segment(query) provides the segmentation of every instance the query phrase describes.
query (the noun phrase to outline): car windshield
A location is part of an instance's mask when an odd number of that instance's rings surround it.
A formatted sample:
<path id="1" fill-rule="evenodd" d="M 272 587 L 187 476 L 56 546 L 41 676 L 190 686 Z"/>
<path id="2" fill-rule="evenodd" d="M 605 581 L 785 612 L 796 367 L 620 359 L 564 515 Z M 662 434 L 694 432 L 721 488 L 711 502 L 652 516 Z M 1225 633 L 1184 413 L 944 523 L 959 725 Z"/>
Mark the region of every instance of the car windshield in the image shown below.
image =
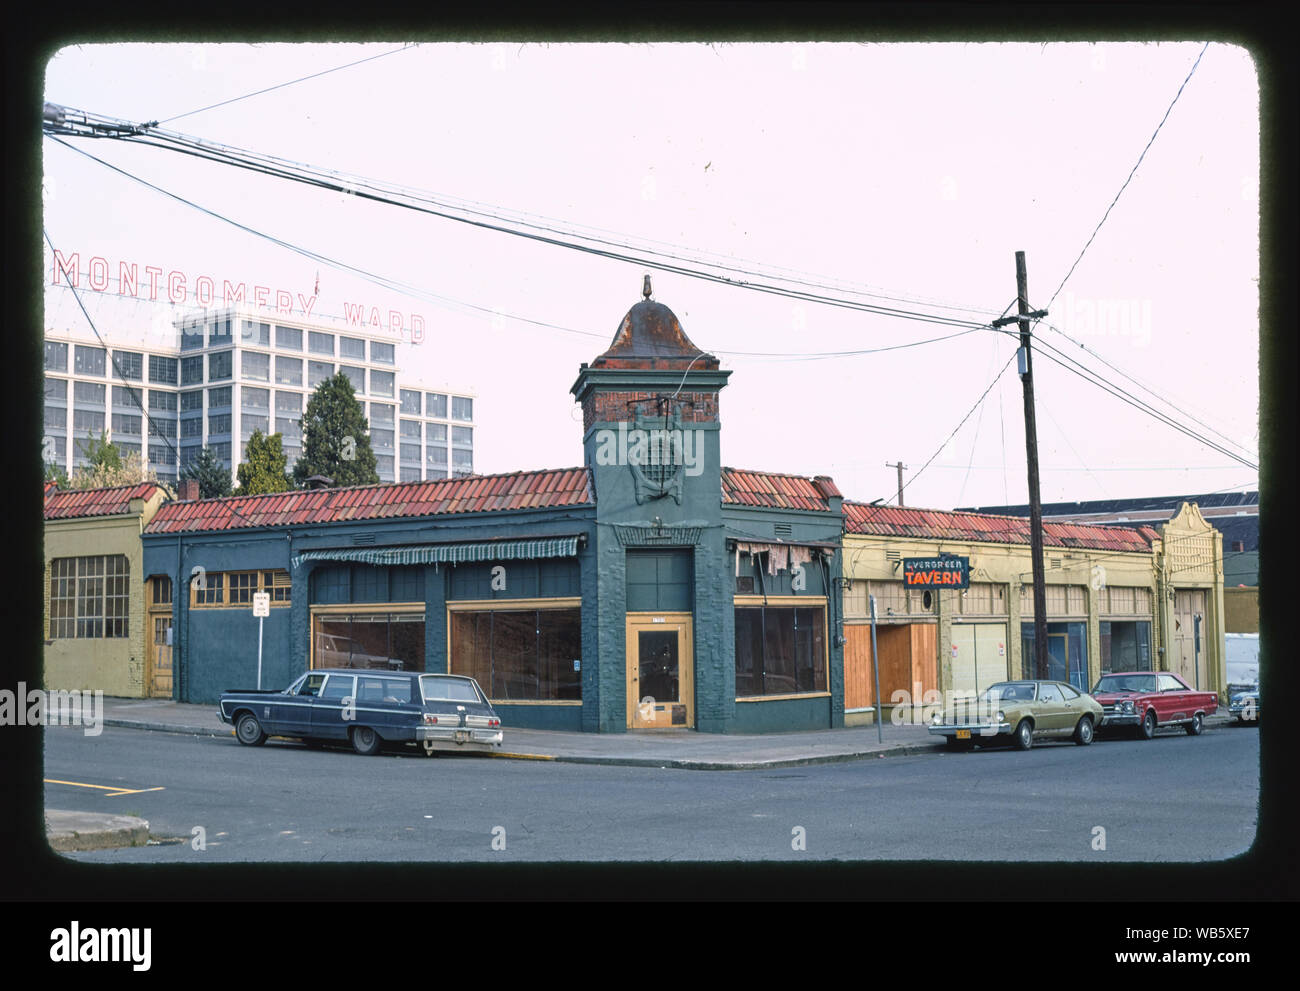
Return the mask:
<path id="1" fill-rule="evenodd" d="M 421 679 L 421 686 L 425 700 L 444 700 L 476 703 L 480 701 L 473 683 L 465 679 L 454 677 L 423 675 Z"/>
<path id="2" fill-rule="evenodd" d="M 1002 683 L 991 686 L 986 692 L 984 697 L 990 701 L 1002 701 L 1006 700 L 1025 701 L 1034 701 L 1036 686 L 1032 683 Z"/>
<path id="3" fill-rule="evenodd" d="M 1105 693 L 1130 692 L 1156 692 L 1156 675 L 1144 674 L 1128 674 L 1126 675 L 1113 675 L 1103 676 L 1098 682 L 1094 689 L 1092 694 Z"/>

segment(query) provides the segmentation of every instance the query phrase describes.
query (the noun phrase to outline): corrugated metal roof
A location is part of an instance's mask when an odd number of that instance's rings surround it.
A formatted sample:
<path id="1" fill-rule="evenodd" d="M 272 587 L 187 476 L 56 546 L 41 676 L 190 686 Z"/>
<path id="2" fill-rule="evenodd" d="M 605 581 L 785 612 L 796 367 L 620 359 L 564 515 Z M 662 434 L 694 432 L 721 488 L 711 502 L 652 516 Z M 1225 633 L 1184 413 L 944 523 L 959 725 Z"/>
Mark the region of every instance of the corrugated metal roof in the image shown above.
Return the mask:
<path id="1" fill-rule="evenodd" d="M 846 501 L 843 505 L 846 530 L 852 534 L 898 536 L 1030 545 L 1029 518 L 900 507 L 876 506 Z M 1142 552 L 1148 552 L 1158 533 L 1149 526 L 1129 527 L 1044 521 L 1044 546 Z"/>
<path id="2" fill-rule="evenodd" d="M 48 520 L 125 514 L 129 512 L 131 500 L 138 498 L 147 500 L 160 490 L 159 486 L 149 481 L 130 485 L 94 489 L 72 490 L 61 490 L 46 482 L 44 498 L 44 518 Z"/>
<path id="3" fill-rule="evenodd" d="M 231 497 L 164 504 L 144 532 L 152 534 L 227 530 L 385 518 L 401 518 L 594 504 L 593 487 L 586 467 L 484 476 L 468 476 L 439 480 Z"/>
<path id="4" fill-rule="evenodd" d="M 800 476 L 740 470 L 722 467 L 722 503 L 769 508 L 829 512 L 829 496 L 839 494 L 833 482 L 821 475 L 816 480 Z"/>

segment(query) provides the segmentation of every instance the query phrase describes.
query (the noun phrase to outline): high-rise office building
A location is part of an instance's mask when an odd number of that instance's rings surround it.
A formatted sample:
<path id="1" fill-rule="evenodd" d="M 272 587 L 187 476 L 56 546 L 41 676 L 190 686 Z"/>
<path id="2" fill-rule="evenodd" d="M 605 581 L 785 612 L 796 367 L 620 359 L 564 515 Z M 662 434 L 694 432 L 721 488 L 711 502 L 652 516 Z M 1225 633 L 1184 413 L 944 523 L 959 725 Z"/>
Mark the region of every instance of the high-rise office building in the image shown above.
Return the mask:
<path id="1" fill-rule="evenodd" d="M 379 479 L 384 482 L 436 479 L 473 473 L 474 397 L 467 392 L 432 389 L 406 376 L 397 368 L 393 336 L 355 327 L 285 318 L 261 310 L 230 307 L 178 319 L 174 338 L 151 345 L 106 343 L 50 328 L 45 334 L 44 458 L 69 472 L 87 462 L 80 449 L 87 438 L 108 432 L 121 451 L 137 451 L 161 481 L 174 481 L 206 446 L 235 473 L 254 430 L 281 434 L 290 469 L 302 451 L 301 419 L 312 392 L 321 381 L 341 371 L 349 378 L 367 416 Z"/>

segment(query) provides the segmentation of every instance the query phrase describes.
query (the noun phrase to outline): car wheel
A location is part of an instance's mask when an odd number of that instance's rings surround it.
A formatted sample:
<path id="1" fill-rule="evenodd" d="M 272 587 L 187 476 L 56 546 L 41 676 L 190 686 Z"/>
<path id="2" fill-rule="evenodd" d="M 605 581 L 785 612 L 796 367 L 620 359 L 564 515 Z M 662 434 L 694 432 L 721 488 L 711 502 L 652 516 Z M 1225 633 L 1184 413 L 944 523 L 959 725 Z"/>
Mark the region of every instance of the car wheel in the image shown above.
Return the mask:
<path id="1" fill-rule="evenodd" d="M 1033 729 L 1032 725 L 1028 719 L 1022 719 L 1018 725 L 1014 733 L 1014 742 L 1016 749 L 1023 751 L 1030 749 L 1033 743 Z"/>
<path id="2" fill-rule="evenodd" d="M 381 740 L 378 734 L 372 729 L 368 727 L 357 727 L 352 730 L 351 737 L 353 747 L 358 754 L 365 756 L 375 755 L 379 752 L 381 745 Z"/>
<path id="3" fill-rule="evenodd" d="M 1139 729 L 1140 738 L 1147 740 L 1153 739 L 1156 731 L 1156 718 L 1153 710 L 1148 710 Z"/>
<path id="4" fill-rule="evenodd" d="M 1190 723 L 1185 724 L 1185 729 L 1188 735 L 1196 736 L 1202 734 L 1203 730 L 1203 718 L 1201 713 L 1196 713 Z"/>
<path id="5" fill-rule="evenodd" d="M 243 712 L 236 722 L 236 734 L 240 743 L 249 746 L 260 746 L 266 741 L 267 736 L 256 716 L 250 712 Z"/>
<path id="6" fill-rule="evenodd" d="M 1092 720 L 1089 716 L 1084 716 L 1080 720 L 1077 726 L 1073 737 L 1076 744 L 1082 746 L 1090 745 L 1093 740 L 1094 732 Z"/>

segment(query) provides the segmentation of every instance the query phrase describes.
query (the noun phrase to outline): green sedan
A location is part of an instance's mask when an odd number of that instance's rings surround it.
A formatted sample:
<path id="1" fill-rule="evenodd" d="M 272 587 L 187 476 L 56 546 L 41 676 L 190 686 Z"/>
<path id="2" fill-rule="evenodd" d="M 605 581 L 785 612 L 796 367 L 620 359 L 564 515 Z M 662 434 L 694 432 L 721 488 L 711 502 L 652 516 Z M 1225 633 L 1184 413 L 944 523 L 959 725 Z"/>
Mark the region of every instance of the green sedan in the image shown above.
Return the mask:
<path id="1" fill-rule="evenodd" d="M 987 746 L 1011 742 L 1018 750 L 1029 750 L 1036 739 L 1072 739 L 1078 745 L 1089 745 L 1103 716 L 1102 706 L 1091 696 L 1064 682 L 1026 680 L 996 683 L 977 698 L 956 701 L 931 717 L 929 732 L 944 737 L 950 749 L 964 749 L 976 745 Z"/>

